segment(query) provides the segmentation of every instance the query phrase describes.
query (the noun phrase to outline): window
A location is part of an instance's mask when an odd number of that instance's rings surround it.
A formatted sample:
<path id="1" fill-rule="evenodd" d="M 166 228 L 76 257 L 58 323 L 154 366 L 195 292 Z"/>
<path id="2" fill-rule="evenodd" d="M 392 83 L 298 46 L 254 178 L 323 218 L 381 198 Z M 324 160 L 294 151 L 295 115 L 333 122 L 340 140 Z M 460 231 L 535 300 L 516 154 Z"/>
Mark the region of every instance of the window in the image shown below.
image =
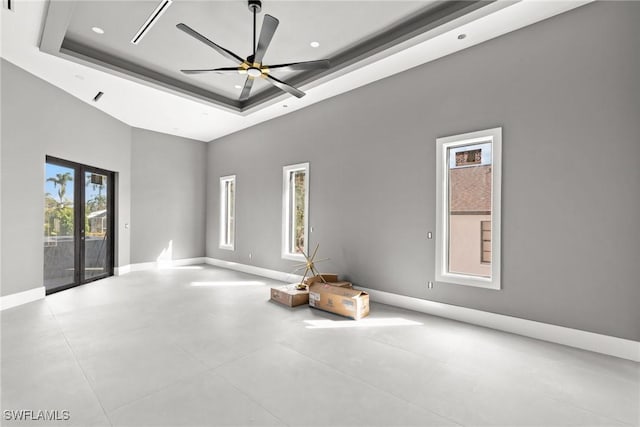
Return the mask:
<path id="1" fill-rule="evenodd" d="M 500 251 L 501 171 L 501 128 L 487 130 L 437 139 L 437 214 L 436 281 L 495 289 L 500 289 Z"/>
<path id="2" fill-rule="evenodd" d="M 308 254 L 308 216 L 309 184 L 309 162 L 283 167 L 283 221 L 282 256 L 284 259 L 299 260 L 304 260 L 301 250 Z"/>
<path id="3" fill-rule="evenodd" d="M 234 250 L 235 236 L 235 183 L 236 179 L 235 175 L 220 177 L 220 242 L 219 247 L 222 249 Z"/>

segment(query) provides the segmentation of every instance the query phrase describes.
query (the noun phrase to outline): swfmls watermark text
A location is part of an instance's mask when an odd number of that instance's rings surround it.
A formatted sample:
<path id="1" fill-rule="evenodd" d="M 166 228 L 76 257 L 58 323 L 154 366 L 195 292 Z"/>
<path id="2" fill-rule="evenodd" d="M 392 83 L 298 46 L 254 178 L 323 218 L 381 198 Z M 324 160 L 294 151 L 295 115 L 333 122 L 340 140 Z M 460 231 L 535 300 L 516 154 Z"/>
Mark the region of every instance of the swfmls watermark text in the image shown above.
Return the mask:
<path id="1" fill-rule="evenodd" d="M 22 409 L 18 410 L 3 410 L 3 419 L 6 421 L 65 421 L 70 420 L 70 410 L 27 410 Z"/>

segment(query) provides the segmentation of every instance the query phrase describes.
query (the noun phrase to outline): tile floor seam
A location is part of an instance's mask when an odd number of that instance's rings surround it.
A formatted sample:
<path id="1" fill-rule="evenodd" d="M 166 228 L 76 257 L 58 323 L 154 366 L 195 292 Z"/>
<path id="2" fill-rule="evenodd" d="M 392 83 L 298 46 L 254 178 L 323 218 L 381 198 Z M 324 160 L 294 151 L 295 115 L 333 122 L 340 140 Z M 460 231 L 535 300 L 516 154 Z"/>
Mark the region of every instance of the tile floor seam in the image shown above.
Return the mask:
<path id="1" fill-rule="evenodd" d="M 634 425 L 627 422 L 621 419 L 597 412 L 585 406 L 578 405 L 571 401 L 557 398 L 558 397 L 546 396 L 550 399 L 563 404 L 572 408 L 582 410 L 591 414 L 598 416 L 602 418 L 624 424 L 625 425 L 634 427 Z M 637 425 L 640 426 L 640 423 Z"/>
<path id="2" fill-rule="evenodd" d="M 625 426 L 629 426 L 636 427 L 632 424 L 629 424 L 625 421 L 615 417 L 595 411 L 591 409 L 586 405 L 584 406 L 577 404 L 573 401 L 559 397 L 555 397 L 548 394 L 545 397 L 551 400 L 571 408 L 581 410 L 605 419 L 624 424 Z M 496 391 L 500 389 L 496 385 L 490 384 L 485 386 L 490 390 Z M 482 377 L 475 377 L 483 382 L 485 381 Z M 445 365 L 452 366 L 456 366 L 446 362 Z M 519 387 L 517 384 L 515 387 Z M 522 390 L 526 389 L 520 388 Z M 637 425 L 640 427 L 640 424 Z"/>
<path id="3" fill-rule="evenodd" d="M 389 343 L 376 338 L 367 336 L 365 338 L 388 347 L 416 356 L 432 363 L 443 364 L 448 363 L 437 359 L 420 353 L 414 352 L 398 346 Z"/>
<path id="4" fill-rule="evenodd" d="M 457 421 L 426 408 L 424 408 L 402 397 L 397 395 L 390 391 L 384 390 L 373 384 L 360 378 L 354 376 L 348 373 L 337 369 L 327 363 L 302 353 L 284 343 L 276 343 L 306 358 L 321 364 L 327 367 L 331 370 L 340 375 L 344 375 L 360 383 L 371 387 L 385 395 L 391 396 L 402 401 L 411 406 L 425 412 L 432 414 L 449 421 L 458 426 L 464 427 L 464 425 Z"/>
<path id="5" fill-rule="evenodd" d="M 583 406 L 575 403 L 575 402 L 568 399 L 563 399 L 559 397 L 547 396 L 550 399 L 575 409 L 579 409 L 609 420 L 629 425 L 627 421 L 605 414 L 600 413 L 590 409 L 587 405 Z M 401 350 L 420 357 L 426 360 L 434 361 L 443 365 L 455 367 L 456 365 L 449 360 L 443 361 L 431 358 L 422 354 L 410 351 L 385 342 L 375 338 L 376 337 L 365 337 L 368 339 L 388 346 L 396 349 Z M 612 378 L 616 378 L 612 375 L 602 374 Z M 520 354 L 525 352 L 519 351 Z M 519 335 L 508 333 L 511 335 Z"/>
<path id="6" fill-rule="evenodd" d="M 66 344 L 69 349 L 78 368 L 82 374 L 88 386 L 99 405 L 109 425 L 113 427 L 113 424 L 105 409 L 103 404 L 91 383 L 85 371 L 77 357 L 73 349 L 68 340 L 66 335 L 59 322 L 56 315 L 53 311 L 50 305 L 45 299 L 45 303 L 47 307 L 51 313 L 64 339 Z"/>
<path id="7" fill-rule="evenodd" d="M 209 372 L 205 370 L 200 372 L 193 373 L 171 382 L 162 386 L 157 389 L 155 389 L 149 393 L 147 393 L 142 396 L 137 397 L 127 402 L 117 406 L 109 410 L 109 412 L 114 413 L 132 404 L 136 403 L 149 397 L 155 394 L 163 391 L 181 382 L 189 380 L 193 378 L 197 378 L 204 372 Z"/>
<path id="8" fill-rule="evenodd" d="M 273 413 L 267 408 L 261 404 L 251 396 L 243 391 L 230 381 L 226 378 L 222 376 L 215 372 L 209 372 L 212 374 L 226 382 L 238 392 L 271 415 L 285 426 L 289 426 L 290 425 Z"/>
<path id="9" fill-rule="evenodd" d="M 633 424 L 628 424 L 627 421 L 605 414 L 597 412 L 592 409 L 587 405 L 582 406 L 573 401 L 568 398 L 564 398 L 559 396 L 553 396 L 548 394 L 545 396 L 549 399 L 569 407 L 585 411 L 602 418 L 627 425 L 635 427 Z M 499 390 L 499 388 L 494 385 L 487 385 L 488 389 Z M 442 362 L 446 365 L 450 366 L 455 367 L 455 365 L 449 362 Z M 483 377 L 477 376 L 476 378 L 482 381 L 484 381 Z M 516 383 L 515 387 L 519 387 Z M 640 427 L 640 422 L 637 426 Z M 523 388 L 520 389 L 524 390 Z"/>
<path id="10" fill-rule="evenodd" d="M 226 361 L 219 365 L 215 367 L 213 367 L 208 370 L 213 371 L 214 371 L 219 369 L 229 364 L 243 359 L 250 356 L 255 353 L 260 351 L 265 348 L 269 346 L 278 343 L 270 343 L 259 347 L 259 348 L 252 350 L 247 353 L 240 356 L 231 360 Z"/>
<path id="11" fill-rule="evenodd" d="M 114 412 L 132 403 L 139 401 L 152 395 L 165 389 L 189 378 L 194 377 L 200 375 L 204 372 L 208 372 L 208 367 L 200 360 L 194 357 L 200 364 L 204 369 L 184 376 L 177 379 L 171 382 L 142 395 L 135 398 L 127 402 L 112 408 L 109 412 Z M 192 355 L 187 352 L 177 344 L 170 344 L 177 348 L 188 356 L 193 357 Z"/>

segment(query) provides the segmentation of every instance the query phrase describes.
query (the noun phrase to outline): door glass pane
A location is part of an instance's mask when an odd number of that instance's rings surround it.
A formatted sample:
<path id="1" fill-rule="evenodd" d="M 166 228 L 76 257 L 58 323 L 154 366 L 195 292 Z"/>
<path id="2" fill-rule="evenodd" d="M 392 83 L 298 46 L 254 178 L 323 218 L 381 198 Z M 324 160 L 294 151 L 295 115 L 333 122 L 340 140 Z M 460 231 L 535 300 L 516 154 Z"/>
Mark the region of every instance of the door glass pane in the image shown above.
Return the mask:
<path id="1" fill-rule="evenodd" d="M 75 250 L 74 227 L 74 169 L 46 162 L 45 171 L 45 196 L 44 219 L 44 285 L 47 290 L 58 287 L 75 283 Z"/>
<path id="2" fill-rule="evenodd" d="M 109 248 L 108 235 L 109 218 L 108 217 L 107 201 L 109 195 L 108 180 L 106 175 L 90 172 L 85 172 L 85 198 L 84 203 L 85 207 L 84 228 L 84 280 L 104 275 L 108 272 L 107 265 Z"/>
<path id="3" fill-rule="evenodd" d="M 486 277 L 491 277 L 491 229 L 492 207 L 492 143 L 487 143 L 476 144 L 456 147 L 448 149 L 448 165 L 449 199 L 448 222 L 449 226 L 448 259 L 449 273 Z"/>

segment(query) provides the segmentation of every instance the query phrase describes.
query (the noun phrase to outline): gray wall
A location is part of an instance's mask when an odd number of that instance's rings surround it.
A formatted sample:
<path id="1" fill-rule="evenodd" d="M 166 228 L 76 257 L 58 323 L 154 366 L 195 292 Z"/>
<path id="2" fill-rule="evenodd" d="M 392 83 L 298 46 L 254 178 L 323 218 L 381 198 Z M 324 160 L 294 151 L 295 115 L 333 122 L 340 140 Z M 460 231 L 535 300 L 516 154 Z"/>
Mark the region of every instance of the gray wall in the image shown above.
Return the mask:
<path id="1" fill-rule="evenodd" d="M 360 286 L 640 341 L 640 290 L 637 267 L 640 263 L 640 166 L 640 100 L 638 40 L 640 36 L 640 2 L 604 3 L 591 4 L 505 36 L 213 142 L 208 150 L 207 256 L 290 272 L 294 263 L 280 259 L 282 165 L 310 161 L 310 206 L 311 244 L 321 243 L 319 257 L 331 257 L 321 270 L 344 274 Z M 427 291 L 426 282 L 434 279 L 434 240 L 426 240 L 426 232 L 435 230 L 435 138 L 499 126 L 503 126 L 503 290 L 497 291 L 443 284 Z M 237 174 L 237 239 L 235 252 L 218 249 L 218 176 Z"/>
<path id="2" fill-rule="evenodd" d="M 131 263 L 155 261 L 172 240 L 173 259 L 201 257 L 205 254 L 205 183 L 206 143 L 133 128 L 131 205 L 132 211 L 131 234 Z"/>
<path id="3" fill-rule="evenodd" d="M 43 251 L 44 169 L 45 156 L 49 155 L 117 172 L 118 188 L 116 266 L 129 264 L 129 234 L 123 224 L 130 222 L 130 176 L 131 128 L 126 125 L 28 73 L 3 59 L 1 63 L 2 69 L 2 150 L 1 154 L 2 218 L 2 284 L 1 295 L 7 295 L 43 286 Z"/>

